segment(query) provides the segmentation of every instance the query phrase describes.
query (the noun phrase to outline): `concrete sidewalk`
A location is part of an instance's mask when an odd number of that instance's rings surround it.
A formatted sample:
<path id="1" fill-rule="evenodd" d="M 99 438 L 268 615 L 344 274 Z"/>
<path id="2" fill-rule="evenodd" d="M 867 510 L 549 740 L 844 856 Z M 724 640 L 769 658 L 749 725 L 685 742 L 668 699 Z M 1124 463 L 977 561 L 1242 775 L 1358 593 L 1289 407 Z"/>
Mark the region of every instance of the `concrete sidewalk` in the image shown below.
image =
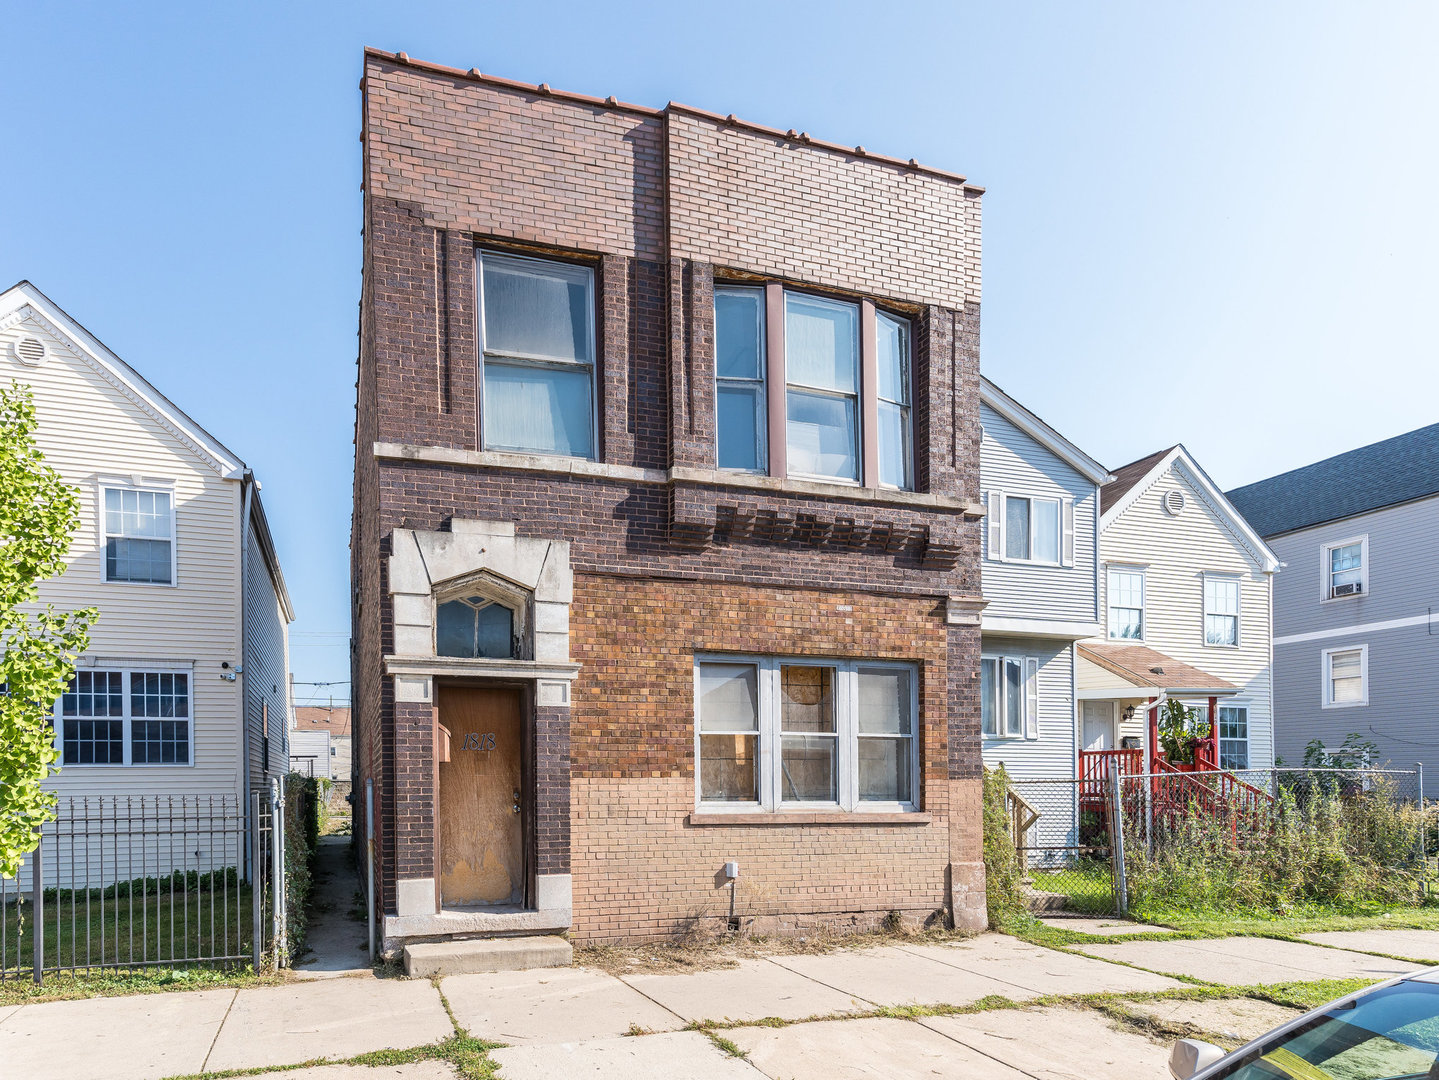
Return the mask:
<path id="1" fill-rule="evenodd" d="M 435 1043 L 455 1033 L 445 1002 L 464 1033 L 507 1046 L 491 1053 L 507 1080 L 568 1075 L 636 1080 L 648 1077 L 817 1077 L 1071 1077 L 1162 1076 L 1166 1048 L 1089 1010 L 1013 1007 L 913 1021 L 872 1016 L 843 1017 L 906 1005 L 966 1005 L 991 997 L 1019 1003 L 1046 995 L 1143 993 L 1183 987 L 1164 971 L 1226 984 L 1305 981 L 1352 975 L 1378 979 L 1415 966 L 1324 945 L 1254 938 L 1085 945 L 1081 950 L 1048 950 L 999 934 L 939 945 L 910 944 L 748 960 L 734 968 L 679 974 L 611 974 L 583 968 L 452 976 L 440 982 L 358 976 L 242 990 L 214 990 L 38 1004 L 0 1009 L 0 1074 L 35 1080 L 101 1076 L 118 1080 L 142 1080 L 229 1069 L 285 1066 L 322 1058 L 338 1062 L 378 1049 L 407 1049 Z M 1260 1026 L 1268 1015 L 1211 1001 L 1191 1010 L 1171 1002 L 1163 1013 L 1218 1032 Z M 452 1074 L 442 1061 L 375 1070 L 336 1066 L 283 1074 L 297 1080 L 346 1080 L 352 1076 L 437 1080 Z M 736 1058 L 702 1032 L 679 1030 L 697 1022 L 735 1024 L 722 1033 L 749 1058 Z M 1439 932 L 1419 940 L 1411 930 L 1391 951 L 1406 955 L 1439 948 Z M 756 1025 L 772 1016 L 790 1024 Z"/>

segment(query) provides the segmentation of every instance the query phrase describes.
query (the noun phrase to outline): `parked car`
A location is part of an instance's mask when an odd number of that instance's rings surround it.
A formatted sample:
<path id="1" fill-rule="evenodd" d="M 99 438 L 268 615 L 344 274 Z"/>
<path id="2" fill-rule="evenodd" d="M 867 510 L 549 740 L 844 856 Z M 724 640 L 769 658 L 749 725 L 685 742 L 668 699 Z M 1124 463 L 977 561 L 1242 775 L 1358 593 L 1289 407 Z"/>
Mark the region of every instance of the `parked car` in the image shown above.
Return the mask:
<path id="1" fill-rule="evenodd" d="M 1213 1044 L 1191 1039 L 1180 1040 L 1171 1051 L 1169 1066 L 1175 1080 L 1429 1080 L 1439 1075 L 1439 967 L 1398 978 L 1339 999 L 1294 1020 L 1228 1054 Z"/>

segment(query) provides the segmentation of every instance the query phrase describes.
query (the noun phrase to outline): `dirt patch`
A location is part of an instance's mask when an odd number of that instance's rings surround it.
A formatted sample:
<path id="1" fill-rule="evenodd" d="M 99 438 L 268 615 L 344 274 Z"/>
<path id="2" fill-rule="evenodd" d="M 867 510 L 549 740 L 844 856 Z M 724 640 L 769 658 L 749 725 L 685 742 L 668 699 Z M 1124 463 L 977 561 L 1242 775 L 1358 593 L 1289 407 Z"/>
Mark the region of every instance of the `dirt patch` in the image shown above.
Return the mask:
<path id="1" fill-rule="evenodd" d="M 1251 998 L 1185 1000 L 1177 999 L 1116 1002 L 1105 1011 L 1163 1041 L 1172 1041 L 1179 1038 L 1202 1038 L 1231 1050 L 1301 1015 L 1299 1010 Z"/>
<path id="2" fill-rule="evenodd" d="M 682 938 L 656 942 L 576 945 L 574 952 L 574 964 L 600 969 L 614 975 L 642 973 L 677 973 L 734 968 L 740 960 L 771 956 L 823 954 L 846 949 L 859 949 L 906 944 L 940 944 L 974 937 L 971 932 L 936 929 L 884 929 L 866 932 L 837 931 L 819 927 L 802 935 L 766 936 L 739 933 L 717 937 L 698 932 Z"/>

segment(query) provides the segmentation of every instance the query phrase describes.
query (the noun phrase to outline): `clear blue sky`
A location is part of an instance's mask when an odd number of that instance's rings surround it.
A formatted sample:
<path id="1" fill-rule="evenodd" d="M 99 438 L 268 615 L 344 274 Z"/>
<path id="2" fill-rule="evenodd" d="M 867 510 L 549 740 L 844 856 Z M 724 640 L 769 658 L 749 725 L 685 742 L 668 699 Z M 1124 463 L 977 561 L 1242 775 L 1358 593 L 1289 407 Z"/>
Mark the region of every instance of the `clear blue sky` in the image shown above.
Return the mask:
<path id="1" fill-rule="evenodd" d="M 295 3 L 3 4 L 6 48 L 0 92 L 8 135 L 0 181 L 0 286 L 28 277 L 257 469 L 298 613 L 293 664 L 298 680 L 347 680 L 348 552 L 360 235 L 358 78 L 365 44 L 465 68 L 656 106 L 675 100 L 955 170 L 985 186 L 983 370 L 1111 467 L 1182 440 L 1225 488 L 1439 420 L 1434 312 L 1439 291 L 1439 6 L 1432 3 L 778 3 Z"/>

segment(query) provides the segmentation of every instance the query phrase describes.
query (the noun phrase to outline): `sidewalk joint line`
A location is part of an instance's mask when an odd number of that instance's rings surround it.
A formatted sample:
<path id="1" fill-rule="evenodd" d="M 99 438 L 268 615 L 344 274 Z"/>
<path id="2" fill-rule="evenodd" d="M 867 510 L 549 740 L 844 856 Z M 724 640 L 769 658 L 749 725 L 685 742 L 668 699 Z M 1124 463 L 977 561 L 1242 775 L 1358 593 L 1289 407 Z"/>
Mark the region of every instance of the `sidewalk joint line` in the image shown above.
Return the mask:
<path id="1" fill-rule="evenodd" d="M 207 1068 L 209 1059 L 212 1055 L 220 1034 L 229 1018 L 231 1012 L 241 988 L 236 988 L 233 993 L 231 1001 L 227 1007 L 224 1016 L 218 1025 L 214 1036 L 202 1062 L 200 1072 L 205 1072 Z"/>
<path id="2" fill-rule="evenodd" d="M 802 972 L 797 971 L 782 964 L 774 956 L 766 956 L 762 958 L 785 971 L 846 996 L 854 1000 L 861 1001 L 873 1008 L 883 1008 L 883 1003 L 865 998 Z"/>
<path id="3" fill-rule="evenodd" d="M 646 993 L 641 989 L 628 982 L 622 975 L 611 975 L 607 972 L 602 972 L 637 993 L 677 1019 L 683 1024 L 691 1023 L 684 1016 Z"/>

